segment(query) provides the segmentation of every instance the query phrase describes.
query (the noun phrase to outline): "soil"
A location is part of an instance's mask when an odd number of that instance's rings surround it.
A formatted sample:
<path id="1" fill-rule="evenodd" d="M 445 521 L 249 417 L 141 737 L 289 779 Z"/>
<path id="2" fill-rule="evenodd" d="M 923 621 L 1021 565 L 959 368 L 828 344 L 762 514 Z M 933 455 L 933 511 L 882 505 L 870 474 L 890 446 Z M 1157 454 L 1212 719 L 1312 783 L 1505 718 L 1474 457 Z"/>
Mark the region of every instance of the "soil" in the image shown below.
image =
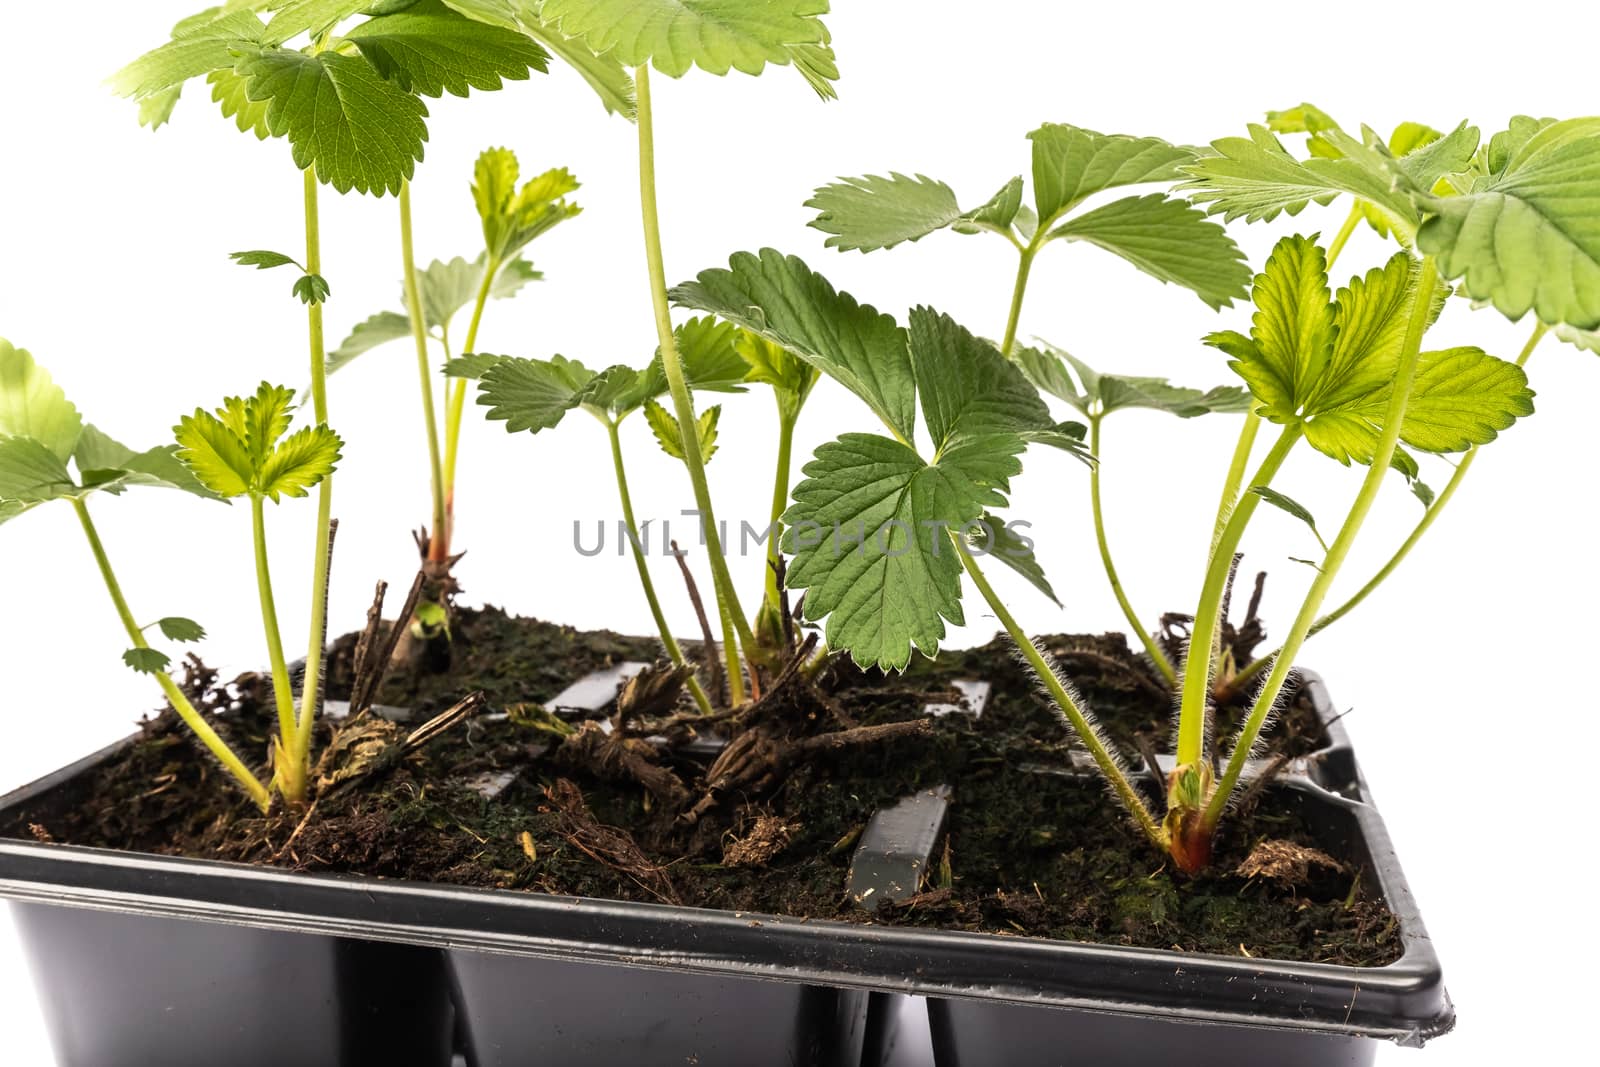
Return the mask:
<path id="1" fill-rule="evenodd" d="M 1381 903 L 1366 896 L 1364 878 L 1279 790 L 1268 789 L 1224 826 L 1211 873 L 1195 878 L 1177 873 L 1114 811 L 1099 780 L 1071 775 L 1068 735 L 1008 647 L 999 640 L 981 648 L 944 653 L 897 676 L 831 667 L 821 703 L 790 702 L 777 715 L 793 733 L 762 735 L 805 756 L 766 763 L 760 777 L 725 776 L 691 823 L 644 787 L 562 754 L 559 742 L 521 717 L 478 716 L 355 785 L 323 792 L 313 811 L 260 814 L 240 799 L 169 711 L 145 722 L 130 748 L 0 824 L 6 836 L 368 876 L 841 920 L 943 927 L 1210 953 L 1379 967 L 1400 956 L 1398 925 Z M 432 714 L 481 689 L 495 710 L 548 699 L 578 676 L 623 660 L 655 660 L 656 642 L 607 632 L 581 632 L 488 609 L 464 611 L 455 628 L 452 670 L 387 680 L 377 702 Z M 868 916 L 842 892 L 856 840 L 878 806 L 941 782 L 952 786 L 955 803 L 921 895 Z M 1172 698 L 1118 635 L 1044 637 L 1135 767 L 1141 748 L 1166 748 Z M 191 683 L 241 752 L 266 752 L 273 715 L 266 680 L 247 674 L 224 687 L 202 669 Z M 1323 740 L 1309 701 L 1295 699 L 1268 739 L 1276 752 L 1312 753 Z M 924 704 L 954 699 L 953 679 L 986 678 L 995 687 L 983 717 L 921 715 Z M 681 749 L 657 761 L 700 794 L 713 774 Z M 330 664 L 329 695 L 348 690 L 353 635 L 337 642 Z M 890 741 L 835 746 L 826 742 L 841 723 L 896 734 Z M 516 777 L 492 800 L 469 784 L 509 772 Z M 382 738 L 403 729 L 369 721 L 355 725 Z"/>

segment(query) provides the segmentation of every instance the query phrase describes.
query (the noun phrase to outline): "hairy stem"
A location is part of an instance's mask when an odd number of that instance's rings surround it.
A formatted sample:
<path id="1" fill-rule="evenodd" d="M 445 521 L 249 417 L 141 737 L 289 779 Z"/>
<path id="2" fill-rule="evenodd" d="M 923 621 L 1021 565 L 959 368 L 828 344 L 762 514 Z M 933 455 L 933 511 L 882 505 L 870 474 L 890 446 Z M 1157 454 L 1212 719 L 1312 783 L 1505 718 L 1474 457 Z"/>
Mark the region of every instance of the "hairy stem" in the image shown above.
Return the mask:
<path id="1" fill-rule="evenodd" d="M 271 792 L 250 770 L 208 723 L 166 671 L 158 671 L 153 674 L 178 716 L 243 788 L 260 810 L 267 811 L 271 804 Z M 149 646 L 128 605 L 84 500 L 74 499 L 72 503 L 116 611 L 133 646 L 142 649 Z"/>
<path id="2" fill-rule="evenodd" d="M 252 494 L 250 500 L 255 565 L 259 600 L 279 720 L 280 738 L 287 750 L 298 730 L 293 689 L 282 641 L 271 578 L 265 529 L 263 496 Z M 277 768 L 279 777 L 293 777 L 294 769 L 291 765 Z"/>
<path id="3" fill-rule="evenodd" d="M 453 380 L 447 387 L 448 392 L 443 469 L 445 516 L 446 521 L 444 539 L 447 553 L 454 540 L 454 504 L 461 431 L 468 383 L 463 377 Z M 486 257 L 485 274 L 477 295 L 463 350 L 463 355 L 476 353 L 478 335 L 486 305 L 501 263 L 497 259 Z"/>
<path id="4" fill-rule="evenodd" d="M 1451 501 L 1476 459 L 1479 449 L 1475 446 L 1468 450 L 1457 465 L 1448 482 L 1425 511 L 1415 528 L 1397 550 L 1369 581 L 1340 606 L 1318 618 L 1307 633 L 1307 639 L 1316 635 L 1341 619 L 1361 604 L 1391 575 L 1397 570 Z M 1252 661 L 1237 674 L 1233 683 L 1236 688 L 1266 669 L 1282 653 L 1280 649 Z M 1539 343 L 1548 331 L 1548 327 L 1539 323 L 1516 359 L 1517 367 L 1525 366 Z"/>
<path id="5" fill-rule="evenodd" d="M 1001 354 L 1010 359 L 1014 347 L 1032 264 L 1039 247 L 1035 242 L 1021 248 L 1018 268 L 1004 336 L 1001 347 Z"/>
<path id="6" fill-rule="evenodd" d="M 1221 607 L 1233 561 L 1244 532 L 1261 498 L 1252 491 L 1242 495 L 1230 514 L 1210 557 L 1184 665 L 1176 760 L 1179 767 L 1197 763 L 1203 758 L 1206 722 L 1214 651 L 1220 632 Z M 1252 488 L 1269 485 L 1289 453 L 1303 433 L 1297 422 L 1285 428 L 1249 483 Z"/>
<path id="7" fill-rule="evenodd" d="M 770 511 L 768 550 L 765 559 L 765 602 L 772 610 L 780 610 L 780 591 L 778 577 L 778 566 L 781 556 L 781 518 L 787 506 L 790 489 L 792 448 L 797 416 L 786 409 L 780 398 L 779 425 L 779 438 L 772 503 Z"/>
<path id="8" fill-rule="evenodd" d="M 1365 479 L 1345 521 L 1329 549 L 1285 641 L 1237 739 L 1223 775 L 1204 813 L 1203 826 L 1215 827 L 1240 776 L 1250 752 L 1278 698 L 1336 576 L 1366 520 L 1388 474 L 1416 376 L 1422 339 L 1427 329 L 1429 308 L 1439 277 L 1433 257 L 1423 257 L 1381 435 Z"/>
<path id="9" fill-rule="evenodd" d="M 1131 783 L 1118 760 L 1105 746 L 1088 712 L 1062 682 L 1053 668 L 1016 621 L 987 580 L 976 560 L 958 535 L 952 535 L 951 539 L 966 571 L 1059 709 L 1085 746 L 1123 805 L 1156 847 L 1164 850 L 1169 846 L 1166 833 Z"/>
<path id="10" fill-rule="evenodd" d="M 432 524 L 429 541 L 429 558 L 431 562 L 442 563 L 449 558 L 449 534 L 442 459 L 433 388 L 433 373 L 430 363 L 425 312 L 421 300 L 414 254 L 410 182 L 402 182 L 399 198 L 400 225 L 405 294 L 412 335 L 416 351 L 429 459 L 430 486 L 432 499 Z"/>
<path id="11" fill-rule="evenodd" d="M 1169 686 L 1175 686 L 1177 681 L 1176 671 L 1165 654 L 1144 626 L 1126 595 L 1112 557 L 1104 523 L 1101 490 L 1101 464 L 1095 461 L 1090 468 L 1090 489 L 1092 514 L 1100 556 L 1113 593 L 1132 631 L 1142 643 L 1145 650 Z M 1100 457 L 1102 414 L 1089 419 L 1090 432 L 1089 449 L 1092 456 Z"/>
<path id="12" fill-rule="evenodd" d="M 730 616 L 740 642 L 753 649 L 756 643 L 747 618 L 739 603 L 723 550 L 699 444 L 694 407 L 673 332 L 660 233 L 656 186 L 654 134 L 648 65 L 636 68 L 636 123 L 638 129 L 641 207 L 650 290 L 663 367 L 680 430 L 685 461 L 692 482 L 720 609 Z M 740 668 L 737 642 L 727 642 L 725 649 L 731 690 L 739 686 Z"/>
<path id="13" fill-rule="evenodd" d="M 1238 502 L 1245 474 L 1252 454 L 1262 421 L 1260 416 L 1253 407 L 1246 415 L 1235 450 L 1233 454 L 1221 497 L 1214 526 L 1211 550 L 1214 555 L 1218 543 Z"/>
<path id="14" fill-rule="evenodd" d="M 320 696 L 326 631 L 327 594 L 332 543 L 330 537 L 333 478 L 329 474 L 319 484 L 312 584 L 309 644 L 304 675 L 300 712 L 292 750 L 294 761 L 302 767 L 308 764 L 312 729 Z M 319 302 L 307 306 L 312 392 L 315 418 L 319 424 L 328 425 L 326 357 L 322 307 Z M 307 272 L 322 274 L 317 180 L 313 167 L 304 171 L 304 199 Z M 289 796 L 289 800 L 299 802 L 303 797 Z"/>
<path id="15" fill-rule="evenodd" d="M 634 512 L 624 462 L 618 422 L 610 418 L 605 418 L 611 449 L 620 503 L 640 581 L 660 638 L 673 664 L 681 666 L 686 662 L 681 648 L 669 627 L 650 574 Z M 703 714 L 710 714 L 713 709 L 710 700 L 697 678 L 691 676 L 686 685 Z"/>

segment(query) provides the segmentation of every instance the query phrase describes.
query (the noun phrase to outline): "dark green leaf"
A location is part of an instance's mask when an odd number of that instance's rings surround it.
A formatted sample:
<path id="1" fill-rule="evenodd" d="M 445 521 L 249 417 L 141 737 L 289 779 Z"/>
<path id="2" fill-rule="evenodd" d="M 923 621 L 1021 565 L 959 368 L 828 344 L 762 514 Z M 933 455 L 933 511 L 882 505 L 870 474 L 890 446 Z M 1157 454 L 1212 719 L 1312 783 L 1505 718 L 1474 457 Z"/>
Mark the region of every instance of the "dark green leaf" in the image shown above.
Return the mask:
<path id="1" fill-rule="evenodd" d="M 1088 242 L 1117 254 L 1153 277 L 1188 288 L 1215 310 L 1246 296 L 1251 275 L 1242 253 L 1220 226 L 1205 219 L 1205 214 L 1182 201 L 1158 194 L 1120 199 L 1074 217 L 1053 231 L 1050 236 Z"/>
<path id="2" fill-rule="evenodd" d="M 310 305 L 324 303 L 332 293 L 327 282 L 320 274 L 305 274 L 296 280 L 292 288 L 293 295 L 297 297 L 305 304 Z"/>
<path id="3" fill-rule="evenodd" d="M 1018 527 L 1014 527 L 993 514 L 985 513 L 979 522 L 968 529 L 968 541 L 975 554 L 986 556 L 999 561 L 1023 577 L 1038 590 L 1060 607 L 1061 602 L 1055 593 L 1036 556 L 1032 540 L 1017 532 Z M 1023 523 L 1018 526 L 1024 529 L 1027 524 Z"/>
<path id="4" fill-rule="evenodd" d="M 439 0 L 423 0 L 403 11 L 366 20 L 345 34 L 381 74 L 409 92 L 435 98 L 447 93 L 465 97 L 470 89 L 490 91 L 502 88 L 502 79 L 526 80 L 532 71 L 546 71 L 549 55 L 526 35 L 477 21 L 449 9 Z"/>
<path id="5" fill-rule="evenodd" d="M 1050 412 L 1021 371 L 990 344 L 975 337 L 949 317 L 924 306 L 910 312 L 909 345 L 923 413 L 936 452 L 942 452 L 953 440 L 1047 428 L 1051 423 Z"/>
<path id="6" fill-rule="evenodd" d="M 478 21 L 527 34 L 579 73 L 595 91 L 608 111 L 632 117 L 634 110 L 634 87 L 629 73 L 613 55 L 598 55 L 583 42 L 561 33 L 541 18 L 539 11 L 540 0 L 443 0 L 448 7 Z"/>
<path id="7" fill-rule="evenodd" d="M 167 639 L 183 643 L 191 643 L 204 640 L 206 633 L 205 629 L 195 621 L 182 617 L 166 617 L 159 620 L 156 625 Z"/>
<path id="8" fill-rule="evenodd" d="M 506 421 L 508 432 L 530 431 L 534 433 L 556 426 L 567 413 L 582 403 L 584 390 L 593 382 L 595 375 L 581 364 L 557 355 L 548 361 L 502 356 L 497 363 L 483 371 L 480 382 L 478 403 L 490 408 L 486 418 L 496 421 Z"/>
<path id="9" fill-rule="evenodd" d="M 1252 487 L 1251 491 L 1268 503 L 1305 523 L 1310 529 L 1326 552 L 1327 544 L 1318 530 L 1316 520 L 1310 511 L 1300 503 L 1280 492 L 1267 486 L 1260 485 Z"/>
<path id="10" fill-rule="evenodd" d="M 230 253 L 230 257 L 239 265 L 264 270 L 288 265 L 292 265 L 303 270 L 297 260 L 290 256 L 269 250 L 254 250 Z"/>
<path id="11" fill-rule="evenodd" d="M 129 649 L 123 653 L 123 660 L 126 665 L 137 672 L 145 674 L 156 674 L 165 671 L 170 664 L 170 657 L 155 649 L 142 647 Z"/>

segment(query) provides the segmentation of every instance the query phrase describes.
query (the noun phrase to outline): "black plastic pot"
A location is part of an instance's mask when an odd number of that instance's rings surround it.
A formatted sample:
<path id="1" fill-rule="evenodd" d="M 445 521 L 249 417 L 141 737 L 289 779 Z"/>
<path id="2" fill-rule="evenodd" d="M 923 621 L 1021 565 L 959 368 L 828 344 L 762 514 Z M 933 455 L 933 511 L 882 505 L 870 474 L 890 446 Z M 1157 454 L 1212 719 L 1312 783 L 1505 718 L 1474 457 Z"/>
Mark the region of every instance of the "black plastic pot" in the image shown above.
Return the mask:
<path id="1" fill-rule="evenodd" d="M 1167 1061 L 1191 1067 L 1361 1067 L 1373 1063 L 1380 1040 L 1414 1047 L 1453 1028 L 1454 1015 L 1436 955 L 1349 742 L 1319 677 L 1306 673 L 1304 682 L 1329 733 L 1324 747 L 1296 761 L 1271 792 L 1273 803 L 1296 805 L 1316 830 L 1323 849 L 1360 867 L 1367 892 L 1386 903 L 1397 919 L 1404 948 L 1401 959 L 1385 968 L 1355 968 L 968 934 L 925 934 L 925 956 L 908 990 L 925 997 L 936 1067 L 1139 1067 Z M 934 790 L 907 800 L 874 822 L 873 852 L 894 856 L 895 870 L 926 870 L 938 835 L 932 820 L 942 820 L 946 791 Z M 904 998 L 885 997 L 875 1004 L 874 1027 L 889 1048 Z M 917 890 L 914 885 L 894 887 L 901 897 Z"/>
<path id="2" fill-rule="evenodd" d="M 1400 920 L 1408 954 L 1391 968 L 1361 970 L 750 915 L 710 910 L 290 873 L 275 869 L 21 841 L 0 841 L 0 895 L 24 902 L 15 910 L 64 1067 L 239 1065 L 447 1065 L 454 1044 L 475 1067 L 531 1063 L 582 1065 L 848 1065 L 877 1063 L 892 1039 L 894 993 L 931 996 L 939 1066 L 1149 1063 L 1164 1040 L 1180 1042 L 1186 1064 L 1247 1063 L 1361 1063 L 1327 1051 L 1359 1049 L 1368 1037 L 1414 1044 L 1449 1028 L 1452 1016 L 1431 948 L 1355 765 L 1341 736 L 1318 764 L 1300 767 L 1286 795 L 1313 808 L 1328 830 L 1330 850 L 1356 856 Z M 0 816 L 35 808 L 115 747 L 0 800 Z"/>

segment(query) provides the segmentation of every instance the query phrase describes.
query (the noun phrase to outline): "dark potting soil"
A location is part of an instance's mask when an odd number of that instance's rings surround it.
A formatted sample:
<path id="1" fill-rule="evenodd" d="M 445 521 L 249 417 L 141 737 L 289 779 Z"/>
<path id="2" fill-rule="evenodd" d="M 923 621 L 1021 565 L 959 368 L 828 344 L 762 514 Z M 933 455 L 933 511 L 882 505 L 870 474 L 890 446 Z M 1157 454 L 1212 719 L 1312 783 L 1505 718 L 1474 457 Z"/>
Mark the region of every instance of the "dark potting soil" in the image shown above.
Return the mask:
<path id="1" fill-rule="evenodd" d="M 925 704 L 953 699 L 952 680 L 983 677 L 995 687 L 982 719 L 943 715 L 926 734 L 812 754 L 769 789 L 729 794 L 694 825 L 685 826 L 639 785 L 601 779 L 590 768 L 560 758 L 548 734 L 504 719 L 471 719 L 366 782 L 322 794 L 313 811 L 260 814 L 242 800 L 169 711 L 145 723 L 134 746 L 0 826 L 5 836 L 379 877 L 854 921 L 889 922 L 1212 953 L 1377 966 L 1399 957 L 1397 924 L 1381 903 L 1364 897 L 1359 869 L 1313 863 L 1296 875 L 1240 874 L 1240 865 L 1265 841 L 1294 855 L 1318 841 L 1303 817 L 1269 790 L 1225 826 L 1211 872 L 1195 879 L 1176 873 L 1113 808 L 1098 780 L 1024 770 L 1068 767 L 1069 737 L 1009 647 L 999 640 L 981 648 L 945 653 L 896 677 L 835 667 L 825 682 L 834 716 L 864 726 L 918 720 Z M 604 632 L 581 632 L 488 609 L 464 611 L 456 626 L 451 672 L 389 679 L 378 702 L 433 714 L 480 688 L 494 708 L 547 700 L 582 674 L 626 660 L 654 660 L 656 642 Z M 941 783 L 954 787 L 949 825 L 919 897 L 869 917 L 842 892 L 855 843 L 874 810 L 909 793 Z M 1141 737 L 1164 751 L 1172 700 L 1118 635 L 1044 638 L 1135 766 Z M 237 705 L 220 723 L 241 752 L 265 752 L 273 717 L 268 682 L 253 674 L 222 687 L 205 671 L 194 682 L 210 710 Z M 1316 749 L 1322 733 L 1308 702 L 1296 699 L 1269 741 L 1292 756 Z M 347 687 L 352 637 L 337 642 L 330 666 L 330 697 Z M 665 762 L 692 784 L 704 767 L 679 753 Z M 508 772 L 516 777 L 492 800 L 471 787 Z"/>

